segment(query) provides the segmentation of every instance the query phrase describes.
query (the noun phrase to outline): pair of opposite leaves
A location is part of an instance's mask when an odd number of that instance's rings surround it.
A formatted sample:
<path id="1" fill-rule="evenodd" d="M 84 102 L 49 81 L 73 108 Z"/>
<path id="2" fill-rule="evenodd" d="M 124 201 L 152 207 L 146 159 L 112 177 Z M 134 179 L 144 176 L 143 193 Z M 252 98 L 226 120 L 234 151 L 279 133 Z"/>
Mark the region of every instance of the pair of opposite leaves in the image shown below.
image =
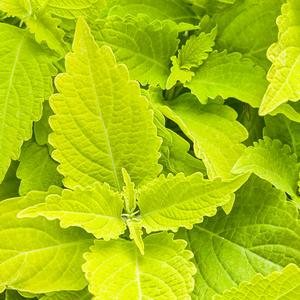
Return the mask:
<path id="1" fill-rule="evenodd" d="M 127 222 L 132 238 L 134 237 L 143 253 L 142 239 L 136 237 L 142 233 L 140 228 L 144 227 L 148 233 L 163 230 L 177 231 L 179 227 L 191 228 L 195 224 L 201 222 L 204 216 L 214 216 L 217 206 L 223 206 L 231 200 L 232 194 L 246 181 L 246 175 L 224 182 L 218 179 L 206 181 L 200 172 L 187 177 L 182 174 L 157 177 L 162 169 L 158 163 L 160 140 L 157 136 L 152 113 L 149 109 L 147 101 L 140 94 L 139 87 L 136 82 L 128 80 L 128 72 L 125 66 L 116 64 L 114 57 L 110 49 L 105 46 L 99 49 L 92 37 L 86 23 L 79 18 L 72 51 L 66 58 L 67 73 L 57 76 L 56 84 L 60 93 L 52 97 L 51 102 L 55 115 L 50 121 L 54 131 L 49 140 L 56 149 L 52 155 L 60 164 L 59 169 L 65 177 L 65 185 L 72 190 L 63 190 L 61 195 L 48 195 L 46 202 L 27 209 L 18 215 L 24 217 L 43 216 L 50 219 L 60 219 L 62 227 L 78 226 L 100 238 L 107 240 L 117 238 L 124 233 Z M 138 205 L 139 215 L 135 212 Z M 124 206 L 126 214 L 122 214 Z M 134 189 L 137 184 L 138 190 Z"/>
<path id="2" fill-rule="evenodd" d="M 53 157 L 60 163 L 59 169 L 65 178 L 64 184 L 68 189 L 63 190 L 60 195 L 54 194 L 47 197 L 45 202 L 25 209 L 19 213 L 19 217 L 32 217 L 43 216 L 49 219 L 59 219 L 62 227 L 79 226 L 96 237 L 107 240 L 118 238 L 128 226 L 130 234 L 145 257 L 150 257 L 155 248 L 148 239 L 144 250 L 142 235 L 142 228 L 146 229 L 147 233 L 164 230 L 177 231 L 179 227 L 191 228 L 194 224 L 202 222 L 204 216 L 213 216 L 217 211 L 217 206 L 224 206 L 232 200 L 233 193 L 247 180 L 248 176 L 242 175 L 226 181 L 218 179 L 206 180 L 200 172 L 189 176 L 182 174 L 157 177 L 161 171 L 161 167 L 158 163 L 161 142 L 157 135 L 156 128 L 153 122 L 153 112 L 149 109 L 147 101 L 141 94 L 138 83 L 129 80 L 127 68 L 123 65 L 118 65 L 111 50 L 106 46 L 99 48 L 91 35 L 89 28 L 83 19 L 78 20 L 73 46 L 73 52 L 66 55 L 66 67 L 67 73 L 59 75 L 56 79 L 56 84 L 59 94 L 52 96 L 50 102 L 55 114 L 50 120 L 53 131 L 49 138 L 50 142 L 54 147 Z M 168 263 L 175 268 L 168 276 L 176 283 L 181 282 L 182 286 L 179 298 L 187 297 L 193 288 L 193 280 L 191 275 L 195 273 L 195 268 L 189 261 L 191 253 L 183 251 L 186 243 L 173 240 L 163 234 L 162 241 L 175 247 L 174 260 L 157 263 L 158 270 Z M 94 260 L 102 259 L 106 255 L 97 244 L 87 256 L 87 263 L 85 269 L 94 294 L 100 297 L 99 283 L 94 276 L 98 271 Z M 109 253 L 120 252 L 130 261 L 132 246 L 128 241 L 121 239 L 119 245 L 112 244 Z"/>

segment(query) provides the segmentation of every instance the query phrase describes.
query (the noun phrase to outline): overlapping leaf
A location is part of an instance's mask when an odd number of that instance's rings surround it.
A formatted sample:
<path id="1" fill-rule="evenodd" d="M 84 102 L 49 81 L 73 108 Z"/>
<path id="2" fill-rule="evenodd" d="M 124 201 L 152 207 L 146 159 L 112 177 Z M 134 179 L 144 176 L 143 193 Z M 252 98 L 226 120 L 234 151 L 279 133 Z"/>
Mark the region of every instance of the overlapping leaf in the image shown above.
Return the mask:
<path id="1" fill-rule="evenodd" d="M 235 286 L 244 281 L 249 281 L 258 273 L 266 275 L 274 271 L 278 271 L 290 263 L 300 264 L 300 228 L 297 208 L 290 202 L 286 201 L 285 195 L 260 178 L 253 176 L 236 194 L 236 200 L 233 209 L 229 215 L 221 211 L 215 217 L 206 219 L 203 224 L 197 225 L 190 231 L 182 230 L 178 237 L 185 237 L 195 256 L 195 261 L 198 271 L 195 278 L 195 287 L 192 298 L 200 300 L 209 299 L 216 293 L 222 293 L 227 289 Z"/>
<path id="2" fill-rule="evenodd" d="M 245 282 L 241 284 L 238 288 L 233 288 L 229 290 L 225 291 L 223 295 L 214 296 L 213 300 L 230 300 L 234 299 L 245 300 L 263 300 L 286 299 L 297 299 L 300 294 L 300 268 L 293 264 L 290 264 L 280 272 L 274 272 L 264 278 L 261 274 L 256 275 L 250 282 Z"/>
<path id="3" fill-rule="evenodd" d="M 129 14 L 135 16 L 139 14 L 146 14 L 150 19 L 155 20 L 171 20 L 177 23 L 184 22 L 194 23 L 198 21 L 200 17 L 196 15 L 196 14 L 191 7 L 185 4 L 183 0 L 163 0 L 165 1 L 157 0 L 106 0 L 106 5 L 101 14 L 103 16 L 107 16 L 116 15 L 122 17 L 129 15 Z"/>
<path id="4" fill-rule="evenodd" d="M 82 254 L 86 252 L 93 241 L 90 235 L 79 229 L 61 229 L 57 223 L 51 222 L 41 218 L 35 219 L 18 219 L 17 215 L 19 211 L 29 206 L 42 202 L 47 194 L 46 192 L 33 192 L 24 198 L 14 198 L 0 202 L 0 238 L 1 242 L 0 251 L 0 290 L 5 287 L 35 293 L 41 293 L 64 290 L 79 290 L 85 287 L 86 283 L 81 268 L 83 261 Z M 57 189 L 51 189 L 49 193 L 57 193 Z"/>
<path id="5" fill-rule="evenodd" d="M 194 224 L 202 222 L 204 216 L 214 216 L 217 212 L 217 207 L 227 204 L 231 199 L 231 194 L 237 190 L 248 178 L 243 176 L 227 182 L 223 182 L 218 179 L 214 180 L 206 180 L 200 172 L 187 177 L 180 173 L 175 176 L 169 175 L 168 177 L 162 176 L 142 187 L 139 192 L 138 204 L 140 211 L 141 223 L 148 233 L 155 231 L 166 230 L 177 231 L 179 227 L 183 227 L 191 229 Z"/>
<path id="6" fill-rule="evenodd" d="M 246 57 L 250 58 L 255 62 L 261 65 L 267 71 L 271 65 L 266 56 L 267 49 L 272 43 L 276 41 L 278 32 L 276 24 L 276 19 L 280 12 L 281 5 L 284 0 L 266 0 L 262 1 L 252 0 L 246 0 L 244 1 L 236 1 L 234 5 L 225 10 L 220 11 L 213 17 L 218 27 L 218 35 L 216 41 L 217 46 L 219 50 L 227 49 L 228 52 L 240 52 Z"/>
<path id="7" fill-rule="evenodd" d="M 151 21 L 151 19 L 142 16 L 136 17 L 128 16 L 124 19 L 117 16 L 108 17 L 105 21 L 100 21 L 93 32 L 100 45 L 107 45 L 112 48 L 118 61 L 127 65 L 131 78 L 139 80 L 142 85 L 150 84 L 154 86 L 159 85 L 164 89 L 169 73 L 169 66 L 170 57 L 175 54 L 179 41 L 177 38 L 178 33 L 176 24 L 170 21 Z"/>
<path id="8" fill-rule="evenodd" d="M 87 25 L 83 20 L 79 18 L 73 45 L 73 52 L 66 57 L 66 67 L 67 73 L 61 75 L 56 78 L 56 85 L 59 93 L 50 98 L 50 103 L 55 114 L 49 120 L 54 133 L 50 135 L 50 142 L 56 149 L 51 155 L 60 163 L 59 170 L 65 177 L 64 183 L 68 188 L 73 188 L 77 185 L 87 186 L 97 181 L 106 182 L 116 189 L 121 191 L 123 184 L 121 169 L 125 167 L 132 179 L 137 185 L 157 176 L 161 169 L 158 164 L 160 141 L 156 134 L 156 129 L 153 123 L 153 113 L 149 110 L 147 100 L 140 95 L 140 90 L 137 82 L 129 81 L 126 66 L 116 64 L 115 59 L 110 49 L 106 46 L 99 48 L 94 41 Z"/>
<path id="9" fill-rule="evenodd" d="M 24 210 L 19 213 L 19 217 L 31 217 L 43 216 L 50 220 L 59 219 L 61 227 L 66 228 L 72 226 L 78 226 L 93 234 L 98 238 L 102 238 L 106 240 L 117 238 L 125 231 L 125 224 L 121 217 L 123 206 L 123 201 L 119 193 L 113 192 L 107 184 L 95 183 L 93 186 L 85 188 L 77 187 L 74 191 L 68 190 L 63 190 L 61 195 L 50 195 L 46 198 L 46 202 L 35 205 Z"/>
<path id="10" fill-rule="evenodd" d="M 252 147 L 247 148 L 241 157 L 237 162 L 233 168 L 233 172 L 237 174 L 251 172 L 264 179 L 270 182 L 280 190 L 286 192 L 295 199 L 297 199 L 296 191 L 299 178 L 299 168 L 297 162 L 297 158 L 296 154 L 291 152 L 291 148 L 287 145 L 283 145 L 279 140 L 272 140 L 266 136 L 263 141 L 262 139 Z"/>
<path id="11" fill-rule="evenodd" d="M 89 289 L 91 293 L 95 295 L 95 300 L 101 300 L 118 298 L 123 299 L 159 299 L 182 300 L 189 298 L 189 294 L 193 289 L 194 284 L 192 276 L 196 269 L 190 261 L 192 253 L 185 250 L 186 243 L 181 240 L 173 240 L 173 235 L 166 233 L 159 233 L 148 236 L 144 239 L 145 245 L 145 254 L 141 255 L 133 242 L 121 239 L 116 241 L 95 241 L 95 245 L 91 248 L 91 252 L 85 254 L 86 263 L 84 264 L 83 269 L 89 282 Z"/>
<path id="12" fill-rule="evenodd" d="M 31 37 L 27 31 L 2 23 L 0 25 L 0 37 L 1 41 L 0 50 L 1 79 L 0 84 L 0 108 L 1 112 L 0 119 L 0 181 L 2 181 L 12 159 L 17 160 L 20 154 L 20 148 L 24 140 L 30 139 L 32 132 L 32 122 L 40 119 L 41 115 L 41 106 L 45 98 L 49 97 L 52 91 L 52 81 L 51 77 L 54 73 L 54 69 L 51 62 L 51 58 Z"/>
<path id="13" fill-rule="evenodd" d="M 245 58 L 239 53 L 228 53 L 225 51 L 220 53 L 216 52 L 211 53 L 207 59 L 199 69 L 195 71 L 195 75 L 190 82 L 186 82 L 185 86 L 191 89 L 191 92 L 196 95 L 201 103 L 207 103 L 208 97 L 213 99 L 219 96 L 226 98 L 233 97 L 249 104 L 254 107 L 259 107 L 267 85 L 267 82 L 265 78 L 265 71 L 259 66 L 254 64 L 249 58 Z"/>
<path id="14" fill-rule="evenodd" d="M 300 80 L 298 75 L 300 71 L 300 40 L 299 36 L 300 32 L 300 5 L 298 0 L 288 0 L 282 7 L 282 15 L 276 20 L 279 28 L 278 42 L 271 46 L 268 51 L 268 58 L 272 61 L 272 66 L 269 71 L 267 78 L 270 83 L 262 101 L 260 109 L 260 115 L 266 115 L 273 111 L 282 104 L 288 102 L 289 100 L 295 102 L 300 99 Z"/>
<path id="15" fill-rule="evenodd" d="M 231 169 L 243 152 L 245 146 L 241 142 L 247 139 L 247 131 L 241 124 L 236 121 L 237 114 L 234 110 L 227 106 L 215 103 L 210 103 L 206 105 L 201 105 L 197 99 L 190 94 L 183 94 L 176 99 L 170 102 L 164 101 L 157 97 L 152 97 L 153 102 L 165 116 L 177 123 L 186 136 L 192 140 L 194 144 L 194 150 L 196 157 L 202 159 L 207 169 L 209 178 L 221 177 L 222 178 L 232 178 Z M 226 151 L 220 151 L 220 149 L 226 149 Z"/>
<path id="16" fill-rule="evenodd" d="M 171 58 L 173 65 L 171 68 L 171 73 L 168 79 L 166 88 L 169 89 L 175 85 L 177 81 L 185 83 L 191 80 L 195 73 L 190 69 L 194 68 L 198 68 L 208 56 L 208 53 L 212 51 L 212 47 L 214 46 L 214 41 L 216 34 L 216 27 L 209 33 L 202 32 L 197 35 L 191 35 L 184 46 L 178 51 L 178 55 Z"/>

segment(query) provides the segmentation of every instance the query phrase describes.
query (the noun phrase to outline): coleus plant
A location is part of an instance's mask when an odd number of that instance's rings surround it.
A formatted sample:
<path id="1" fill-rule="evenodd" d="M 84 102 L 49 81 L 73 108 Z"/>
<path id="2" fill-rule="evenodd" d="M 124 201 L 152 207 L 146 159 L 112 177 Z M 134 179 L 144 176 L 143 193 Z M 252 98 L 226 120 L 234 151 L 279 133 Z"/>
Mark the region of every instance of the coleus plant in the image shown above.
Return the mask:
<path id="1" fill-rule="evenodd" d="M 298 181 L 299 99 L 298 57 L 299 51 L 299 0 L 264 0 L 179 0 L 154 1 L 146 0 L 96 0 L 82 1 L 2 0 L 0 4 L 0 29 L 1 93 L 0 176 L 3 181 L 0 187 L 0 290 L 0 299 L 165 299 L 299 299 L 300 230 L 298 213 L 299 203 Z"/>

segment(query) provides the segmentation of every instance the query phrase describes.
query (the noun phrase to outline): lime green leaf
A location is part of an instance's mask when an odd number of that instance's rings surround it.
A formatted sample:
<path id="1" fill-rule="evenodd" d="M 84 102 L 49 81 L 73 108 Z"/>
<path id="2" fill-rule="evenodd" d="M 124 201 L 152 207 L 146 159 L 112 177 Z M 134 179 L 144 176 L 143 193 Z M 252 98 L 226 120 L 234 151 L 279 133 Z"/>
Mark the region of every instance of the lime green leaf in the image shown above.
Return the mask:
<path id="1" fill-rule="evenodd" d="M 139 191 L 138 205 L 140 209 L 141 219 L 142 224 L 148 234 L 154 231 L 167 230 L 177 231 L 179 227 L 183 227 L 191 229 L 194 224 L 203 222 L 203 217 L 207 216 L 211 217 L 217 213 L 217 207 L 224 205 L 231 200 L 231 194 L 240 188 L 241 185 L 247 180 L 248 176 L 243 176 L 227 182 L 223 182 L 219 179 L 211 180 L 204 179 L 202 173 L 196 173 L 187 177 L 180 173 L 175 176 L 170 174 L 168 177 L 162 175 L 155 180 L 142 187 Z"/>
<path id="2" fill-rule="evenodd" d="M 54 50 L 63 57 L 66 51 L 66 46 L 63 40 L 64 35 L 64 31 L 59 28 L 61 21 L 58 19 L 53 17 L 48 13 L 43 12 L 45 11 L 37 11 L 33 16 L 25 20 L 26 24 L 31 32 L 35 35 L 36 40 L 40 43 L 44 41 L 46 42 L 50 49 Z"/>
<path id="3" fill-rule="evenodd" d="M 136 208 L 136 192 L 134 183 L 131 180 L 130 176 L 126 170 L 127 169 L 122 168 L 122 173 L 125 185 L 124 185 L 122 194 L 124 199 L 124 206 L 127 213 L 133 213 Z"/>
<path id="4" fill-rule="evenodd" d="M 300 8 L 299 1 L 295 0 L 288 0 L 282 7 L 282 15 L 277 20 L 279 31 L 278 42 L 271 46 L 268 51 L 268 58 L 272 61 L 272 66 L 269 71 L 267 78 L 270 83 L 262 101 L 260 108 L 260 114 L 265 115 L 271 112 L 282 104 L 289 101 L 297 102 L 300 98 L 300 81 L 299 77 L 300 67 L 300 40 L 299 36 L 300 32 Z"/>
<path id="5" fill-rule="evenodd" d="M 0 109 L 1 113 L 0 120 L 0 182 L 2 181 L 9 166 L 11 159 L 16 160 L 20 154 L 20 148 L 24 140 L 28 140 L 32 134 L 32 122 L 40 119 L 41 115 L 42 102 L 52 93 L 52 79 L 51 77 L 54 73 L 54 69 L 51 63 L 51 57 L 47 56 L 46 52 L 31 38 L 27 31 L 0 22 L 0 37 L 1 41 L 0 50 L 1 75 L 0 92 Z"/>
<path id="6" fill-rule="evenodd" d="M 62 176 L 58 173 L 57 168 L 57 164 L 51 157 L 48 150 L 48 146 L 38 146 L 35 142 L 31 140 L 23 146 L 20 158 L 20 163 L 16 175 L 21 181 L 19 191 L 20 195 L 24 195 L 32 190 L 47 191 L 51 185 L 62 186 Z"/>
<path id="7" fill-rule="evenodd" d="M 286 192 L 295 199 L 297 198 L 296 192 L 297 188 L 297 183 L 299 179 L 299 168 L 297 164 L 297 158 L 296 154 L 291 152 L 291 148 L 287 145 L 283 145 L 279 140 L 272 140 L 266 136 L 263 141 L 262 139 L 257 143 L 255 142 L 253 147 L 248 147 L 233 168 L 233 172 L 237 174 L 250 172 L 255 174 L 263 179 L 267 180 L 280 190 Z"/>
<path id="8" fill-rule="evenodd" d="M 48 13 L 56 15 L 63 18 L 69 19 L 73 19 L 80 16 L 88 16 L 92 18 L 97 15 L 97 9 L 103 7 L 103 2 L 106 0 L 71 0 L 73 1 L 67 0 L 30 0 L 35 8 L 42 8 L 48 12 Z"/>
<path id="9" fill-rule="evenodd" d="M 192 94 L 184 94 L 172 101 L 159 101 L 157 97 L 151 99 L 156 102 L 155 105 L 166 117 L 177 123 L 186 136 L 194 142 L 194 150 L 196 157 L 202 159 L 207 169 L 209 178 L 220 177 L 224 179 L 232 177 L 231 169 L 243 152 L 245 146 L 241 142 L 247 139 L 247 131 L 241 124 L 236 121 L 237 114 L 233 109 L 227 106 L 215 103 L 210 103 L 206 105 L 201 105 L 197 99 Z M 226 149 L 226 151 L 220 151 L 220 149 Z"/>
<path id="10" fill-rule="evenodd" d="M 141 221 L 133 218 L 134 219 L 129 219 L 127 220 L 127 224 L 129 231 L 130 235 L 129 236 L 135 243 L 136 245 L 139 249 L 142 255 L 144 255 L 144 243 L 142 237 L 143 233 L 142 229 L 142 225 Z"/>
<path id="11" fill-rule="evenodd" d="M 230 52 L 239 52 L 243 54 L 243 56 L 251 58 L 256 63 L 260 65 L 266 70 L 270 68 L 270 63 L 266 56 L 267 49 L 272 43 L 276 41 L 278 32 L 276 24 L 276 19 L 280 12 L 280 7 L 284 0 L 266 0 L 262 1 L 252 0 L 245 0 L 243 1 L 236 1 L 234 5 L 225 10 L 221 11 L 213 17 L 218 27 L 218 35 L 216 41 L 217 46 L 220 51 L 226 49 Z"/>
<path id="12" fill-rule="evenodd" d="M 92 298 L 91 294 L 89 293 L 87 288 L 81 291 L 66 291 L 50 293 L 40 298 L 40 300 L 91 300 Z"/>
<path id="13" fill-rule="evenodd" d="M 19 195 L 19 190 L 20 180 L 16 177 L 16 173 L 18 166 L 19 165 L 17 161 L 12 161 L 3 181 L 0 185 L 0 200 L 9 199 L 7 198 L 15 197 Z"/>
<path id="14" fill-rule="evenodd" d="M 258 177 L 252 176 L 248 182 L 236 193 L 236 200 L 233 209 L 229 215 L 221 211 L 214 217 L 206 219 L 201 225 L 196 225 L 191 231 L 183 230 L 176 236 L 187 239 L 190 248 L 195 255 L 195 260 L 198 271 L 195 277 L 195 288 L 192 298 L 199 300 L 211 299 L 215 293 L 220 293 L 229 288 L 236 286 L 243 281 L 249 280 L 258 273 L 266 275 L 271 272 L 280 270 L 290 263 L 300 264 L 300 228 L 297 208 L 290 202 L 286 201 L 285 195 Z"/>
<path id="15" fill-rule="evenodd" d="M 271 116 L 275 116 L 279 114 L 283 114 L 284 115 L 291 120 L 295 122 L 300 123 L 300 109 L 299 102 L 295 102 L 297 103 L 286 103 L 282 104 L 270 113 Z"/>
<path id="16" fill-rule="evenodd" d="M 89 187 L 84 188 L 77 186 L 74 191 L 68 190 L 63 190 L 61 195 L 50 195 L 46 198 L 46 202 L 35 205 L 24 210 L 19 213 L 19 217 L 31 217 L 43 216 L 50 220 L 59 219 L 62 228 L 66 228 L 72 226 L 78 226 L 93 234 L 98 238 L 102 238 L 106 240 L 117 238 L 125 231 L 125 224 L 121 217 L 123 206 L 123 201 L 120 194 L 111 190 L 108 184 L 96 183 Z"/>
<path id="17" fill-rule="evenodd" d="M 190 68 L 198 68 L 208 56 L 208 53 L 212 51 L 212 47 L 214 46 L 214 41 L 216 34 L 216 27 L 209 33 L 202 32 L 198 35 L 191 35 L 184 46 L 178 51 L 178 55 L 171 58 L 173 65 L 171 68 L 171 73 L 168 79 L 167 84 L 167 89 L 169 89 L 176 84 L 177 80 L 183 83 L 190 82 L 195 73 Z"/>
<path id="18" fill-rule="evenodd" d="M 24 19 L 29 16 L 31 15 L 32 11 L 31 1 L 29 0 L 1 0 L 0 5 L 0 10 L 7 13 L 10 16 L 18 16 L 19 18 Z"/>
<path id="19" fill-rule="evenodd" d="M 95 37 L 100 45 L 107 45 L 111 47 L 115 53 L 118 62 L 126 64 L 129 70 L 131 79 L 139 80 L 142 85 L 150 84 L 154 86 L 159 85 L 164 89 L 169 73 L 169 67 L 170 57 L 175 54 L 178 44 L 177 35 L 178 35 L 176 23 L 169 21 L 153 21 L 143 16 L 136 17 L 128 16 L 125 19 L 115 16 L 107 18 L 105 21 L 99 21 L 94 31 Z"/>
<path id="20" fill-rule="evenodd" d="M 157 176 L 161 169 L 158 163 L 160 142 L 153 121 L 153 113 L 149 110 L 147 100 L 140 95 L 140 89 L 138 83 L 128 79 L 128 72 L 125 66 L 117 64 L 111 50 L 106 46 L 99 48 L 91 35 L 88 26 L 83 20 L 79 18 L 73 45 L 73 52 L 67 55 L 66 60 L 67 73 L 59 75 L 56 79 L 56 85 L 59 93 L 50 98 L 50 103 L 55 114 L 49 120 L 54 133 L 49 136 L 50 143 L 57 149 L 51 155 L 60 163 L 59 170 L 65 177 L 64 183 L 68 188 L 73 188 L 77 185 L 87 186 L 97 181 L 106 182 L 118 190 L 122 191 L 123 181 L 121 169 L 126 168 L 133 182 L 138 185 Z"/>
<path id="21" fill-rule="evenodd" d="M 131 15 L 135 16 L 139 14 L 145 14 L 152 20 L 171 20 L 177 23 L 184 22 L 192 23 L 193 22 L 199 22 L 199 16 L 197 16 L 190 6 L 186 5 L 183 0 L 163 0 L 165 1 L 157 0 L 106 0 L 105 15 L 102 11 L 103 16 L 112 15 L 117 15 L 121 17 L 126 17 L 127 15 Z"/>
<path id="22" fill-rule="evenodd" d="M 145 254 L 141 255 L 134 243 L 123 239 L 108 242 L 100 241 L 95 241 L 95 245 L 91 248 L 91 252 L 85 254 L 86 263 L 83 265 L 83 269 L 89 282 L 89 289 L 91 293 L 95 295 L 95 300 L 101 300 L 118 298 L 121 299 L 158 299 L 181 300 L 189 298 L 189 294 L 193 289 L 193 280 L 192 276 L 196 270 L 190 260 L 193 254 L 185 249 L 186 243 L 181 240 L 173 240 L 173 235 L 166 233 L 159 233 L 148 236 L 144 239 L 145 247 Z"/>
<path id="23" fill-rule="evenodd" d="M 225 50 L 223 53 L 212 52 L 200 68 L 196 71 L 194 76 L 191 81 L 186 83 L 185 86 L 191 89 L 191 92 L 196 95 L 201 103 L 207 103 L 208 97 L 213 99 L 220 96 L 226 99 L 230 97 L 233 97 L 249 104 L 254 107 L 259 107 L 262 98 L 267 86 L 267 82 L 265 78 L 265 71 L 259 66 L 254 64 L 249 58 L 244 58 L 240 53 L 233 53 L 227 54 Z"/>
<path id="24" fill-rule="evenodd" d="M 49 105 L 49 102 L 47 101 L 46 100 L 43 104 L 43 113 L 42 117 L 39 121 L 34 123 L 34 136 L 37 143 L 37 144 L 42 146 L 47 144 L 48 142 L 48 135 L 50 134 L 51 130 L 48 120 L 49 120 L 49 118 L 53 113 Z"/>
<path id="25" fill-rule="evenodd" d="M 86 283 L 81 268 L 83 261 L 82 257 L 83 253 L 87 251 L 93 240 L 91 236 L 80 229 L 68 229 L 64 230 L 60 228 L 58 222 L 50 222 L 42 218 L 33 220 L 29 219 L 18 219 L 16 215 L 19 211 L 28 207 L 39 203 L 43 201 L 47 194 L 46 192 L 33 192 L 22 198 L 14 198 L 0 202 L 0 238 L 1 242 L 0 251 L 0 287 L 5 287 L 33 293 L 43 293 L 64 290 L 79 290 L 85 287 Z M 49 191 L 50 194 L 56 193 L 57 188 Z"/>
<path id="26" fill-rule="evenodd" d="M 225 291 L 223 295 L 218 295 L 214 296 L 213 300 L 230 300 L 234 299 L 245 300 L 263 300 L 286 299 L 297 299 L 300 294 L 300 268 L 293 264 L 290 264 L 280 272 L 274 272 L 264 278 L 261 274 L 258 274 L 248 282 L 244 282 L 237 288 L 233 288 L 229 290 Z"/>

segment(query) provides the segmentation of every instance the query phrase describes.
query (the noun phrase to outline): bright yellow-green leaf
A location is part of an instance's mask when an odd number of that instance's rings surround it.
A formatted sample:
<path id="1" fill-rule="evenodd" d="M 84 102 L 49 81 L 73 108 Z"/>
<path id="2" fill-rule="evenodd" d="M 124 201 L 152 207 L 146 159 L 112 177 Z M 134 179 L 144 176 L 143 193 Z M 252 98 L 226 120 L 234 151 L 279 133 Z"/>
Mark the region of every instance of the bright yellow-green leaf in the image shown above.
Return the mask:
<path id="1" fill-rule="evenodd" d="M 107 184 L 96 183 L 89 187 L 84 188 L 78 187 L 73 191 L 69 190 L 63 190 L 61 195 L 50 195 L 46 198 L 46 202 L 35 205 L 24 210 L 19 213 L 19 217 L 31 217 L 43 216 L 50 220 L 59 219 L 61 227 L 66 228 L 72 226 L 80 227 L 93 234 L 98 238 L 102 238 L 106 240 L 117 238 L 125 231 L 125 224 L 121 217 L 123 206 L 123 201 L 120 194 L 111 190 Z"/>
<path id="2" fill-rule="evenodd" d="M 206 215 L 210 217 L 217 213 L 217 207 L 227 204 L 231 199 L 232 193 L 239 189 L 244 182 L 247 181 L 248 176 L 238 177 L 230 181 L 224 182 L 219 179 L 212 180 L 204 179 L 202 173 L 196 173 L 187 177 L 180 173 L 175 176 L 170 174 L 168 177 L 162 176 L 142 187 L 139 192 L 138 205 L 140 209 L 141 219 L 141 223 L 148 233 L 155 231 L 166 230 L 176 231 L 181 227 L 191 229 L 194 224 L 201 223 Z"/>
<path id="3" fill-rule="evenodd" d="M 278 27 L 279 29 L 278 42 L 271 46 L 268 51 L 268 58 L 272 61 L 272 66 L 269 71 L 267 78 L 270 83 L 262 101 L 259 114 L 264 115 L 268 114 L 285 102 L 292 101 L 297 102 L 300 98 L 300 77 L 299 79 L 300 66 L 300 4 L 298 0 L 287 0 L 287 3 L 283 4 L 282 9 L 282 15 L 277 20 Z"/>
<path id="4" fill-rule="evenodd" d="M 42 102 L 51 95 L 53 89 L 52 84 L 52 76 L 55 71 L 52 65 L 51 58 L 32 38 L 27 31 L 4 23 L 0 23 L 0 62 L 1 66 L 0 85 L 0 166 L 0 181 L 2 181 L 7 170 L 10 164 L 11 159 L 15 160 L 19 158 L 20 152 L 20 148 L 24 140 L 30 139 L 32 132 L 32 127 L 33 121 L 39 120 L 41 116 Z"/>
<path id="5" fill-rule="evenodd" d="M 165 232 L 164 233 L 152 234 L 144 239 L 145 247 L 145 253 L 142 255 L 133 241 L 129 241 L 122 239 L 115 241 L 103 242 L 105 241 L 95 241 L 95 245 L 91 247 L 91 251 L 84 255 L 86 262 L 83 266 L 83 269 L 89 282 L 89 289 L 91 293 L 95 295 L 94 300 L 131 299 L 185 300 L 190 298 L 189 294 L 193 290 L 194 284 L 192 276 L 195 272 L 195 268 L 190 260 L 193 254 L 185 249 L 186 242 L 181 240 L 173 240 L 173 235 Z"/>
<path id="6" fill-rule="evenodd" d="M 51 155 L 60 163 L 59 170 L 65 177 L 64 183 L 68 188 L 73 188 L 77 185 L 87 186 L 97 181 L 106 182 L 121 192 L 123 185 L 123 179 L 121 169 L 125 168 L 130 175 L 133 182 L 138 185 L 156 177 L 162 168 L 158 163 L 160 142 L 153 121 L 153 114 L 148 107 L 147 99 L 141 96 L 139 86 L 137 82 L 129 80 L 127 68 L 123 65 L 118 65 L 110 48 L 106 46 L 99 48 L 95 42 L 86 23 L 83 19 L 79 19 L 76 30 L 73 46 L 73 51 L 66 56 L 66 73 L 59 75 L 56 79 L 56 87 L 60 93 L 51 97 L 50 103 L 55 115 L 50 118 L 50 123 L 54 133 L 49 136 L 50 143 L 57 149 Z"/>
<path id="7" fill-rule="evenodd" d="M 295 300 L 299 298 L 300 294 L 300 268 L 294 264 L 290 264 L 280 272 L 274 272 L 265 277 L 258 273 L 251 281 L 241 283 L 238 288 L 233 288 L 224 292 L 223 295 L 218 295 L 214 296 L 213 300 L 231 300 L 235 299 L 242 300 L 273 300 L 277 299 L 284 300 Z"/>
<path id="8" fill-rule="evenodd" d="M 64 290 L 78 290 L 83 289 L 86 285 L 86 281 L 81 270 L 81 266 L 83 262 L 82 256 L 93 242 L 92 236 L 79 229 L 61 229 L 58 222 L 50 222 L 43 218 L 33 219 L 18 219 L 17 215 L 19 211 L 28 207 L 42 202 L 48 192 L 32 192 L 25 197 L 5 200 L 0 202 L 0 288 L 5 287 L 33 293 L 43 293 Z M 60 193 L 59 189 L 52 188 L 48 194 Z"/>
<path id="9" fill-rule="evenodd" d="M 231 170 L 233 166 L 243 152 L 245 146 L 241 143 L 248 138 L 247 130 L 241 124 L 236 121 L 237 113 L 231 108 L 222 104 L 212 103 L 205 105 L 201 105 L 197 99 L 193 95 L 186 93 L 171 101 L 164 101 L 158 97 L 150 97 L 154 104 L 166 117 L 174 121 L 194 144 L 194 150 L 196 157 L 202 159 L 207 169 L 209 178 L 220 177 L 224 179 L 233 177 Z M 226 151 L 220 151 L 220 149 L 226 149 Z"/>

